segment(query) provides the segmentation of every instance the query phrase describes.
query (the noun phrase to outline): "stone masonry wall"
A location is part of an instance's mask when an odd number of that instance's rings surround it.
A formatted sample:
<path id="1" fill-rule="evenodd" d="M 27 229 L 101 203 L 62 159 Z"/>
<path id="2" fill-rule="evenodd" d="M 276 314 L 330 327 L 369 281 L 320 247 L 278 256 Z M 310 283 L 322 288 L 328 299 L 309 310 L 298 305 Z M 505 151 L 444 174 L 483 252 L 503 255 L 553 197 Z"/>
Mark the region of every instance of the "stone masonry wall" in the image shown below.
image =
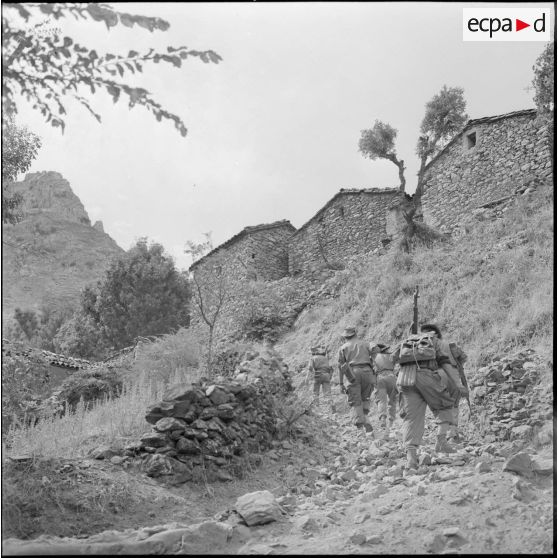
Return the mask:
<path id="1" fill-rule="evenodd" d="M 287 240 L 296 229 L 287 221 L 282 221 L 275 224 L 248 227 L 238 235 L 234 237 L 194 264 L 190 269 L 200 283 L 216 285 L 220 283 L 226 296 L 215 330 L 215 340 L 221 340 L 235 336 L 239 319 L 248 304 L 243 297 L 250 284 L 257 282 L 276 282 L 288 276 Z M 207 331 L 207 326 L 199 314 L 198 305 L 192 304 L 191 327 L 204 335 Z M 220 289 L 214 287 L 206 290 L 204 303 L 207 308 L 215 298 L 214 294 Z M 217 274 L 222 274 L 222 278 L 217 278 Z"/>
<path id="2" fill-rule="evenodd" d="M 450 232 L 472 217 L 474 210 L 480 206 L 513 194 L 520 183 L 552 177 L 552 160 L 546 141 L 544 128 L 536 122 L 535 111 L 522 111 L 518 114 L 498 119 L 479 119 L 478 123 L 473 122 L 426 170 L 422 207 L 425 222 L 445 232 Z M 468 149 L 467 136 L 476 131 L 476 145 Z"/>
<path id="3" fill-rule="evenodd" d="M 143 435 L 138 443 L 132 444 L 125 450 L 128 456 L 140 456 L 142 470 L 151 477 L 172 476 L 179 482 L 194 480 L 231 480 L 236 476 L 241 476 L 246 465 L 245 460 L 249 454 L 269 447 L 281 426 L 281 418 L 277 415 L 275 397 L 283 398 L 293 389 L 288 368 L 279 355 L 269 347 L 258 351 L 247 350 L 233 378 L 214 378 L 212 382 L 203 381 L 198 384 L 187 384 L 170 387 L 163 400 L 147 409 L 146 419 L 153 427 L 152 432 Z"/>
<path id="4" fill-rule="evenodd" d="M 343 190 L 335 197 L 314 217 L 294 234 L 289 241 L 289 273 L 294 274 L 345 263 L 349 257 L 368 253 L 382 246 L 382 240 L 391 240 L 391 236 L 387 231 L 387 216 L 389 212 L 388 206 L 401 195 L 397 189 L 370 189 L 368 190 Z"/>
<path id="5" fill-rule="evenodd" d="M 275 225 L 271 224 L 245 228 L 236 240 L 233 238 L 222 245 L 193 265 L 191 269 L 193 273 L 203 273 L 212 268 L 217 259 L 231 282 L 243 282 L 247 280 L 263 280 L 267 281 L 279 279 L 287 275 L 288 270 L 287 240 L 296 229 L 287 221 L 283 221 Z"/>

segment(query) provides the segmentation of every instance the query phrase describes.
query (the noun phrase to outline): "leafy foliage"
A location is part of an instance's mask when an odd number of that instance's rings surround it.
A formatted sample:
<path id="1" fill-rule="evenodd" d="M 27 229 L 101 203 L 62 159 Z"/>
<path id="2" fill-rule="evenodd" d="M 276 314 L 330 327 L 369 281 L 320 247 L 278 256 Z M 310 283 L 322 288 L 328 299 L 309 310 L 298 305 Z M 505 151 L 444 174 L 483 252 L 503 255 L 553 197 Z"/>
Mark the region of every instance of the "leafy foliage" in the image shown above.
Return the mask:
<path id="1" fill-rule="evenodd" d="M 432 98 L 426 105 L 425 115 L 422 121 L 416 151 L 421 161 L 421 167 L 419 171 L 419 189 L 421 185 L 424 168 L 428 162 L 463 128 L 467 121 L 468 117 L 465 111 L 466 107 L 466 102 L 464 98 L 464 89 L 460 87 L 448 87 L 444 85 L 439 93 Z"/>
<path id="2" fill-rule="evenodd" d="M 290 328 L 300 308 L 299 289 L 294 283 L 283 282 L 283 286 L 263 281 L 251 281 L 241 288 L 241 297 L 244 302 L 243 307 L 238 313 L 239 331 L 246 339 L 254 341 L 267 341 L 276 342 L 280 336 Z"/>
<path id="3" fill-rule="evenodd" d="M 73 309 L 69 306 L 58 303 L 43 303 L 39 311 L 15 309 L 12 320 L 7 321 L 4 325 L 4 336 L 13 341 L 22 342 L 32 347 L 56 352 L 57 348 L 55 345 L 54 340 L 60 329 L 72 315 Z"/>
<path id="4" fill-rule="evenodd" d="M 18 209 L 23 199 L 19 193 L 10 193 L 10 184 L 16 180 L 19 174 L 27 171 L 35 158 L 41 146 L 41 139 L 26 128 L 16 125 L 13 117 L 5 114 L 2 120 L 2 222 L 13 224 L 22 219 Z"/>
<path id="5" fill-rule="evenodd" d="M 79 310 L 67 321 L 60 327 L 53 341 L 56 352 L 77 357 L 89 359 L 101 359 L 105 357 L 109 348 L 97 323 L 92 317 L 86 314 L 83 310 Z"/>
<path id="6" fill-rule="evenodd" d="M 87 408 L 92 403 L 109 397 L 118 396 L 122 388 L 122 382 L 117 373 L 111 370 L 103 368 L 97 368 L 93 369 L 87 369 L 78 371 L 69 376 L 62 384 L 57 392 L 57 400 L 67 405 L 70 410 L 74 410 L 81 398 Z"/>
<path id="7" fill-rule="evenodd" d="M 26 336 L 29 341 L 36 335 L 39 323 L 35 312 L 31 310 L 27 310 L 23 311 L 17 307 L 14 312 L 14 318 Z"/>
<path id="8" fill-rule="evenodd" d="M 404 192 L 406 182 L 404 176 L 404 161 L 397 158 L 395 143 L 395 139 L 397 135 L 397 130 L 390 125 L 386 123 L 376 120 L 372 129 L 362 130 L 359 142 L 359 150 L 364 157 L 374 160 L 379 158 L 388 160 L 394 163 L 399 169 L 400 185 L 400 190 Z"/>
<path id="9" fill-rule="evenodd" d="M 20 356 L 8 356 L 2 355 L 2 429 L 7 428 L 14 420 L 18 422 L 26 419 L 33 419 L 40 408 L 41 397 L 48 386 L 48 365 L 33 363 Z"/>
<path id="10" fill-rule="evenodd" d="M 206 63 L 218 63 L 222 58 L 212 50 L 200 51 L 183 46 L 166 48 L 167 52 L 156 52 L 153 48 L 143 53 L 130 50 L 126 55 L 100 54 L 95 50 L 80 44 L 69 36 L 61 36 L 60 28 L 48 29 L 44 20 L 32 25 L 37 18 L 52 18 L 57 21 L 71 16 L 79 21 L 86 20 L 105 24 L 109 29 L 118 25 L 143 28 L 151 32 L 167 30 L 171 25 L 161 18 L 136 15 L 115 11 L 109 4 L 93 3 L 4 3 L 2 13 L 2 69 L 2 91 L 3 103 L 9 113 L 17 113 L 16 97 L 20 95 L 26 98 L 45 118 L 51 125 L 64 131 L 66 109 L 63 102 L 66 97 L 73 98 L 83 106 L 100 122 L 100 116 L 91 106 L 83 92 L 88 91 L 92 94 L 102 90 L 109 94 L 115 103 L 121 98 L 126 98 L 129 108 L 139 105 L 151 112 L 159 122 L 163 119 L 172 121 L 182 136 L 187 135 L 187 129 L 180 117 L 165 110 L 145 88 L 129 86 L 124 80 L 125 76 L 141 73 L 145 63 L 166 63 L 179 68 L 186 59 L 195 57 Z"/>
<path id="11" fill-rule="evenodd" d="M 138 336 L 147 336 L 164 334 L 189 324 L 188 304 L 190 299 L 190 290 L 187 277 L 178 271 L 171 256 L 166 254 L 162 245 L 156 243 L 148 244 L 147 239 L 141 239 L 129 251 L 113 260 L 102 281 L 98 283 L 95 291 L 87 289 L 82 297 L 82 310 L 85 316 L 90 317 L 100 330 L 103 338 L 116 349 L 131 345 Z"/>
<path id="12" fill-rule="evenodd" d="M 547 44 L 543 52 L 539 55 L 533 68 L 534 74 L 532 84 L 535 90 L 535 94 L 534 101 L 537 108 L 538 117 L 546 124 L 550 147 L 554 138 L 553 132 L 554 128 L 555 94 L 555 55 L 554 51 L 556 43 L 552 42 Z"/>
<path id="13" fill-rule="evenodd" d="M 556 43 L 552 42 L 547 44 L 543 52 L 539 55 L 533 68 L 534 72 L 534 76 L 532 84 L 535 89 L 535 94 L 534 101 L 539 111 L 550 114 L 554 111 L 555 102 L 554 87 L 555 63 L 555 56 L 554 51 Z"/>

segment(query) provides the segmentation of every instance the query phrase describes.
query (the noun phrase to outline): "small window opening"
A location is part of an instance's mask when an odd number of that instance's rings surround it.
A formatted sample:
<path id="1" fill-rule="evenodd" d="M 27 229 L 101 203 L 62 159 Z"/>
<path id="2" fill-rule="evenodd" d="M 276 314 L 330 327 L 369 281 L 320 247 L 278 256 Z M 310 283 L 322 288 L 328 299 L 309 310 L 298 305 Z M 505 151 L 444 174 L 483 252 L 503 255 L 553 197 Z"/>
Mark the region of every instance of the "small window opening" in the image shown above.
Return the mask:
<path id="1" fill-rule="evenodd" d="M 474 148 L 476 144 L 477 139 L 476 132 L 472 132 L 466 135 L 466 146 L 467 150 Z"/>
<path id="2" fill-rule="evenodd" d="M 256 255 L 254 252 L 251 256 L 252 259 L 255 259 Z"/>
<path id="3" fill-rule="evenodd" d="M 339 216 L 343 218 L 344 218 L 345 214 L 345 211 L 343 206 L 341 206 L 338 208 Z"/>

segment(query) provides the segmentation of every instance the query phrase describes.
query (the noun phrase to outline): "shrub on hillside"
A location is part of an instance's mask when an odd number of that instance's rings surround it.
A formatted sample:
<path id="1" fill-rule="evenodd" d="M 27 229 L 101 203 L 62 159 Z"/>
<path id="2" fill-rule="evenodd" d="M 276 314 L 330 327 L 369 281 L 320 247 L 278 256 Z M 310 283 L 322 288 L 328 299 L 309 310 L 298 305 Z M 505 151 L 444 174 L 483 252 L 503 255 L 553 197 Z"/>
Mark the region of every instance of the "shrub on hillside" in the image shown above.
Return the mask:
<path id="1" fill-rule="evenodd" d="M 262 341 L 267 340 L 274 342 L 289 329 L 304 298 L 294 280 L 287 278 L 287 280 L 272 283 L 261 281 L 253 281 L 245 285 L 242 292 L 243 306 L 239 308 L 237 317 L 240 337 L 253 341 Z"/>
<path id="2" fill-rule="evenodd" d="M 55 339 L 55 345 L 60 352 L 86 358 L 103 358 L 111 351 L 131 346 L 140 337 L 159 335 L 171 332 L 189 324 L 189 311 L 190 289 L 187 277 L 177 269 L 171 256 L 167 255 L 160 244 L 148 243 L 146 239 L 140 239 L 134 247 L 112 261 L 103 279 L 94 286 L 88 286 L 82 290 L 79 308 L 72 317 L 58 332 Z"/>
<path id="3" fill-rule="evenodd" d="M 100 329 L 92 318 L 81 311 L 77 311 L 68 321 L 64 323 L 58 331 L 53 341 L 55 351 L 65 355 L 89 359 L 100 360 L 107 356 L 109 349 L 108 345 L 103 337 Z"/>
<path id="4" fill-rule="evenodd" d="M 107 368 L 96 368 L 92 369 L 79 370 L 67 378 L 62 384 L 58 391 L 56 396 L 58 403 L 66 406 L 73 411 L 76 407 L 80 400 L 82 400 L 87 409 L 94 402 L 117 396 L 121 393 L 123 383 L 121 378 L 118 373 Z"/>
<path id="5" fill-rule="evenodd" d="M 21 422 L 34 421 L 39 412 L 41 398 L 48 388 L 49 370 L 48 365 L 31 362 L 21 356 L 8 356 L 2 355 L 2 425 L 3 431 L 14 422 Z"/>

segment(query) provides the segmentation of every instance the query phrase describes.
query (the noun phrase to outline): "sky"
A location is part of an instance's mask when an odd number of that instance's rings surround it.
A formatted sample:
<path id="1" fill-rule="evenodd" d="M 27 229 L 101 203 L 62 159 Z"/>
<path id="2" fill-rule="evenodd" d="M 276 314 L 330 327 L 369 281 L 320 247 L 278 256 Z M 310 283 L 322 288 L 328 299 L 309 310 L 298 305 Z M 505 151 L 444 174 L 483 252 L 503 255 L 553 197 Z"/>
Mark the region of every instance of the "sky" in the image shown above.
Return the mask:
<path id="1" fill-rule="evenodd" d="M 90 100 L 102 117 L 101 125 L 81 106 L 69 100 L 65 134 L 45 123 L 41 115 L 23 100 L 19 104 L 18 121 L 42 137 L 43 145 L 29 172 L 60 171 L 82 202 L 92 221 L 102 220 L 105 231 L 125 250 L 142 237 L 161 243 L 182 270 L 192 262 L 184 250 L 187 241 L 201 242 L 209 231 L 216 246 L 248 226 L 288 219 L 297 229 L 308 220 L 341 188 L 392 188 L 398 185 L 397 167 L 391 162 L 366 159 L 357 151 L 361 130 L 371 128 L 377 118 L 397 128 L 397 155 L 405 160 L 408 192 L 414 191 L 419 163 L 414 150 L 426 103 L 445 85 L 463 87 L 470 119 L 534 107 L 532 89 L 533 65 L 544 48 L 545 42 L 464 42 L 462 38 L 462 11 L 464 7 L 503 7 L 507 4 L 406 2 L 186 3 L 111 3 L 118 11 L 160 17 L 172 25 L 164 32 L 118 26 L 109 30 L 101 23 L 67 20 L 61 26 L 64 33 L 100 52 L 120 53 L 185 45 L 198 50 L 214 49 L 223 59 L 217 66 L 189 58 L 180 69 L 161 64 L 148 66 L 132 83 L 143 86 L 168 110 L 181 116 L 189 131 L 184 139 L 169 120 L 160 122 L 139 106 L 129 110 L 126 102 L 113 103 L 103 92 Z M 551 3 L 513 4 L 512 7 L 554 7 Z"/>

